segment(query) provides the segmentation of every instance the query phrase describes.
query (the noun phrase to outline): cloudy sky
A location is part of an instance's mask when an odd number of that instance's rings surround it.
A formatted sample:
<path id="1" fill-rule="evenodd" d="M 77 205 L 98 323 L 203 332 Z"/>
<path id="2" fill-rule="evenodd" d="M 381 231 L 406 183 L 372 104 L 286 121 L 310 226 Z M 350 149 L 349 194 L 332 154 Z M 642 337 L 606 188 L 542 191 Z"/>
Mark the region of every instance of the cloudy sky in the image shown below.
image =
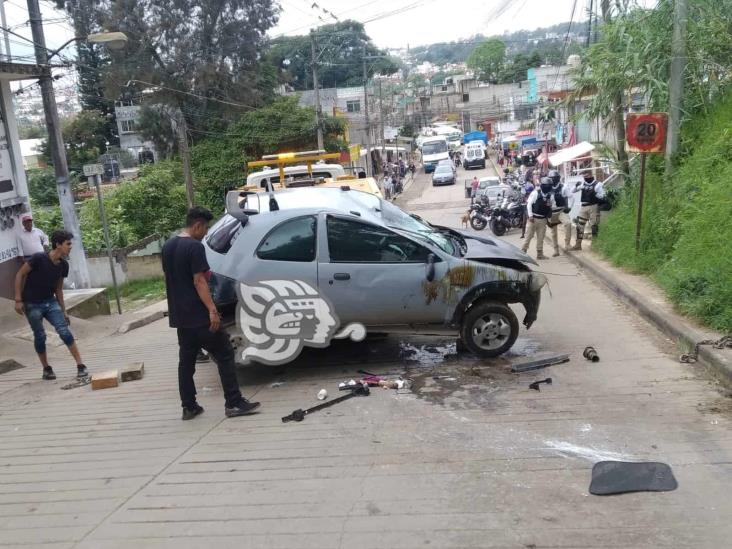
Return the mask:
<path id="1" fill-rule="evenodd" d="M 476 34 L 497 35 L 518 30 L 544 27 L 571 20 L 574 7 L 573 21 L 586 22 L 589 0 L 316 0 L 276 0 L 282 5 L 282 12 L 278 25 L 270 32 L 270 36 L 304 34 L 311 28 L 335 21 L 334 16 L 341 20 L 350 18 L 365 22 L 367 32 L 379 47 L 406 47 L 470 37 Z M 56 11 L 49 0 L 41 0 L 48 48 L 58 47 L 73 36 L 65 13 Z M 25 0 L 5 0 L 8 27 L 19 34 L 31 37 Z M 32 55 L 32 50 L 27 49 L 28 43 L 19 38 L 11 36 L 11 50 Z M 637 0 L 642 5 L 654 5 L 656 0 Z"/>

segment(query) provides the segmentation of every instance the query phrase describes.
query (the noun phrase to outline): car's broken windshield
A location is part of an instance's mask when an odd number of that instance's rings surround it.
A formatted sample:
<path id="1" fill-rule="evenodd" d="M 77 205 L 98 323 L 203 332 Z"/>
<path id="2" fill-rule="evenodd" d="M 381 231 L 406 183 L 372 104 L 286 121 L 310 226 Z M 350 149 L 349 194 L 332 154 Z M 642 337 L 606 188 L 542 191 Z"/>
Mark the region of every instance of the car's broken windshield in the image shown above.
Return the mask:
<path id="1" fill-rule="evenodd" d="M 449 237 L 428 225 L 409 215 L 401 209 L 386 201 L 382 200 L 381 211 L 383 220 L 389 227 L 398 229 L 418 235 L 434 244 L 443 251 L 452 255 L 459 255 L 459 253 Z"/>

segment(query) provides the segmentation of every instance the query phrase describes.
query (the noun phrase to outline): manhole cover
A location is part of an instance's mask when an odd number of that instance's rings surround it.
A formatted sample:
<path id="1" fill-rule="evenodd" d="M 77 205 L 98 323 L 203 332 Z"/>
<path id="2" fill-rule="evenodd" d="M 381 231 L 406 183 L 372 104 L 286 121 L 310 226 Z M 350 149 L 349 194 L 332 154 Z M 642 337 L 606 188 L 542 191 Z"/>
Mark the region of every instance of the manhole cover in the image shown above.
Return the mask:
<path id="1" fill-rule="evenodd" d="M 6 360 L 0 361 L 0 375 L 17 369 L 24 368 L 25 366 L 12 359 L 8 359 Z"/>

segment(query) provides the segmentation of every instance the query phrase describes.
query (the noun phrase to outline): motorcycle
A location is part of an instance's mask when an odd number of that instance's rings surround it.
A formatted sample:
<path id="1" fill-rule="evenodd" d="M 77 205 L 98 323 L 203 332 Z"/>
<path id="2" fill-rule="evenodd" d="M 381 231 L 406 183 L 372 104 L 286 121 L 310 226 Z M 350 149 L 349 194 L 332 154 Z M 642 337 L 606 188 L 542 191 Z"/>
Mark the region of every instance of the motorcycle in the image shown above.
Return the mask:
<path id="1" fill-rule="evenodd" d="M 469 216 L 469 220 L 471 227 L 475 230 L 483 230 L 488 224 L 492 215 L 492 211 L 487 200 L 488 199 L 482 199 L 473 203 L 470 207 Z"/>
<path id="2" fill-rule="evenodd" d="M 503 236 L 509 229 L 521 227 L 524 223 L 525 207 L 521 198 L 514 195 L 513 197 L 505 197 L 500 205 L 493 210 L 490 222 L 491 231 L 497 236 Z"/>

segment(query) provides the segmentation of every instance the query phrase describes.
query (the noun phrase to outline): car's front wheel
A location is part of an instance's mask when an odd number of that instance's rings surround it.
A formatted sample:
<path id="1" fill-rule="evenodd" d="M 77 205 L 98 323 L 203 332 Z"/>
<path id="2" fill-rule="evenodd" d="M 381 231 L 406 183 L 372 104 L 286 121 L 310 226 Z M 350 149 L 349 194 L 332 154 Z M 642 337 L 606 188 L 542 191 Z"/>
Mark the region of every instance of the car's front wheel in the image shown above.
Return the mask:
<path id="1" fill-rule="evenodd" d="M 461 338 L 467 348 L 474 354 L 480 357 L 487 358 L 499 356 L 511 348 L 518 336 L 519 330 L 519 323 L 517 317 L 508 305 L 499 302 L 483 301 L 472 305 L 464 316 L 461 327 Z"/>

